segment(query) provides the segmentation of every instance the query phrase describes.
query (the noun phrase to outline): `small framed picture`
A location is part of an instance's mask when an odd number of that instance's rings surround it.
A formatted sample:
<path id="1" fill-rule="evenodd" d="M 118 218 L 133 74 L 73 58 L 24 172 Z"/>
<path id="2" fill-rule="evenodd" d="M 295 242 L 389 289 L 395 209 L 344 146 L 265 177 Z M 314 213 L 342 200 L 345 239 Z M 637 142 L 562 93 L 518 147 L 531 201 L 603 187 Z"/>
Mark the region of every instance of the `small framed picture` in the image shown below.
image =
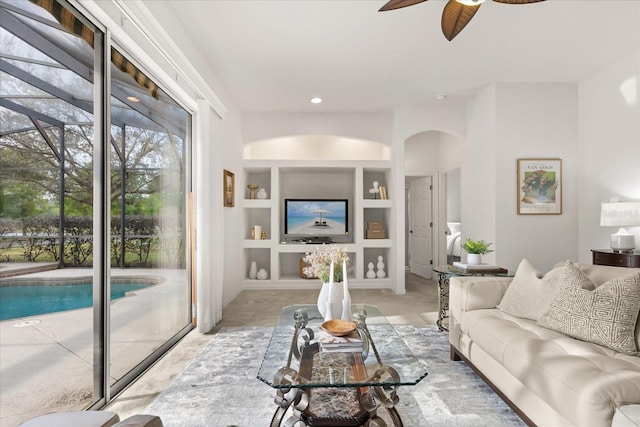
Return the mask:
<path id="1" fill-rule="evenodd" d="M 223 172 L 223 198 L 225 207 L 234 207 L 235 195 L 235 177 L 233 173 L 225 169 Z"/>
<path id="2" fill-rule="evenodd" d="M 517 207 L 517 215 L 562 214 L 562 163 L 561 159 L 555 158 L 526 158 L 517 160 L 517 194 L 518 198 Z"/>

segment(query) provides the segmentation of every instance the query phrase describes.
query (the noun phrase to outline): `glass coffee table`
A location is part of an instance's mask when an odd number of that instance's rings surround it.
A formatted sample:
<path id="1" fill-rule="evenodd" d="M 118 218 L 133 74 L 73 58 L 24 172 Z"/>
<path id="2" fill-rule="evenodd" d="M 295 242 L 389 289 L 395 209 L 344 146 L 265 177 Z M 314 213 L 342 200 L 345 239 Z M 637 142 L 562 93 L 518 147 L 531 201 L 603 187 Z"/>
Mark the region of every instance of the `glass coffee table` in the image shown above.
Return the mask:
<path id="1" fill-rule="evenodd" d="M 417 385 L 427 374 L 426 367 L 413 354 L 407 345 L 377 307 L 371 305 L 353 304 L 352 311 L 356 329 L 363 342 L 363 352 L 332 352 L 321 350 L 317 338 L 320 326 L 324 321 L 315 305 L 296 305 L 283 308 L 267 349 L 257 377 L 276 390 L 275 403 L 277 407 L 271 422 L 271 427 L 283 426 L 386 426 L 385 418 L 390 419 L 396 427 L 404 426 L 395 405 L 399 402 L 397 387 Z M 381 407 L 386 410 L 386 416 L 377 412 Z"/>

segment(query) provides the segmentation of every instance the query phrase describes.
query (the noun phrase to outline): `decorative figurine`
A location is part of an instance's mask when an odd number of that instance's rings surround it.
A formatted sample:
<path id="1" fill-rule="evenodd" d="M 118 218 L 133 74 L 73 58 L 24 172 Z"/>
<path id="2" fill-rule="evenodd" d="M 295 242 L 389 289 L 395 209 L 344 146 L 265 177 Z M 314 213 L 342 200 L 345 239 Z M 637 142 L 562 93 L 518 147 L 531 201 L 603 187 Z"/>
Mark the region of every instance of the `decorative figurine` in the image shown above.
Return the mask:
<path id="1" fill-rule="evenodd" d="M 258 189 L 259 186 L 255 184 L 248 184 L 247 186 L 250 191 L 249 199 L 255 199 L 256 197 L 256 195 L 255 190 Z"/>
<path id="2" fill-rule="evenodd" d="M 373 189 L 372 187 L 369 191 L 370 194 L 373 194 L 373 198 L 377 200 L 377 196 L 380 192 L 379 186 L 379 182 L 377 181 L 373 181 Z"/>
<path id="3" fill-rule="evenodd" d="M 376 273 L 374 270 L 374 264 L 373 262 L 369 262 L 368 265 L 368 270 L 366 274 L 366 276 L 368 279 L 372 279 L 376 278 Z"/>
<path id="4" fill-rule="evenodd" d="M 386 277 L 386 274 L 384 270 L 385 266 L 382 256 L 378 256 L 377 269 L 378 269 L 376 274 L 377 278 L 382 278 Z"/>

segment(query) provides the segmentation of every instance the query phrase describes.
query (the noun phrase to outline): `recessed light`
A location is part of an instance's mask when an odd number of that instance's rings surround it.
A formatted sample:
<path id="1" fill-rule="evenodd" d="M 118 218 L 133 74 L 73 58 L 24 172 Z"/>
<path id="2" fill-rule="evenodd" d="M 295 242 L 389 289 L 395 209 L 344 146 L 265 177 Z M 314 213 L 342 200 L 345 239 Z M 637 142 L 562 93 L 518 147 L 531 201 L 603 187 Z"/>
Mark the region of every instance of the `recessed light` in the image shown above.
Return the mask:
<path id="1" fill-rule="evenodd" d="M 437 94 L 435 97 L 436 100 L 444 100 L 446 97 L 446 95 L 442 94 Z"/>
<path id="2" fill-rule="evenodd" d="M 140 102 L 139 98 L 138 98 L 134 96 L 128 96 L 127 99 L 128 100 L 132 102 Z"/>
<path id="3" fill-rule="evenodd" d="M 310 102 L 314 104 L 320 104 L 322 101 L 323 100 L 319 97 L 314 97 L 310 99 Z"/>

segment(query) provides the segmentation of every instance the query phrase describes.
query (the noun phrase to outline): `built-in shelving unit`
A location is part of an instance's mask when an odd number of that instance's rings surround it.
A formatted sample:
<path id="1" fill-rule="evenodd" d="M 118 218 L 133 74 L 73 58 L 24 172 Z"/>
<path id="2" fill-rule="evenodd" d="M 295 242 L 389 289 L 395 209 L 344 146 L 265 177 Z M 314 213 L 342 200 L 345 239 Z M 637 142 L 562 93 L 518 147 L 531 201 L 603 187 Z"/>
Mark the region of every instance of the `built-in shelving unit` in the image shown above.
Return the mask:
<path id="1" fill-rule="evenodd" d="M 393 271 L 397 266 L 389 265 L 394 258 L 395 248 L 391 225 L 394 218 L 391 165 L 388 160 L 366 161 L 302 161 L 244 160 L 244 196 L 242 202 L 242 211 L 244 228 L 241 232 L 245 272 L 244 288 L 268 288 L 275 289 L 298 288 L 312 286 L 314 279 L 305 279 L 300 276 L 300 260 L 309 252 L 314 251 L 317 245 L 287 242 L 284 233 L 284 198 L 345 198 L 349 200 L 349 235 L 334 239 L 335 243 L 346 247 L 350 258 L 348 275 L 350 286 L 365 288 L 392 288 Z M 384 258 L 386 278 L 366 279 L 369 261 L 376 267 L 379 255 Z M 256 262 L 259 269 L 265 268 L 270 275 L 267 280 L 249 279 L 249 269 L 252 261 Z M 368 222 L 382 223 L 385 238 L 366 238 Z M 246 184 L 256 184 L 267 191 L 267 199 L 249 199 L 250 194 Z M 386 187 L 388 199 L 383 200 L 368 192 L 374 180 Z M 257 225 L 266 233 L 266 240 L 251 240 L 251 228 Z"/>

